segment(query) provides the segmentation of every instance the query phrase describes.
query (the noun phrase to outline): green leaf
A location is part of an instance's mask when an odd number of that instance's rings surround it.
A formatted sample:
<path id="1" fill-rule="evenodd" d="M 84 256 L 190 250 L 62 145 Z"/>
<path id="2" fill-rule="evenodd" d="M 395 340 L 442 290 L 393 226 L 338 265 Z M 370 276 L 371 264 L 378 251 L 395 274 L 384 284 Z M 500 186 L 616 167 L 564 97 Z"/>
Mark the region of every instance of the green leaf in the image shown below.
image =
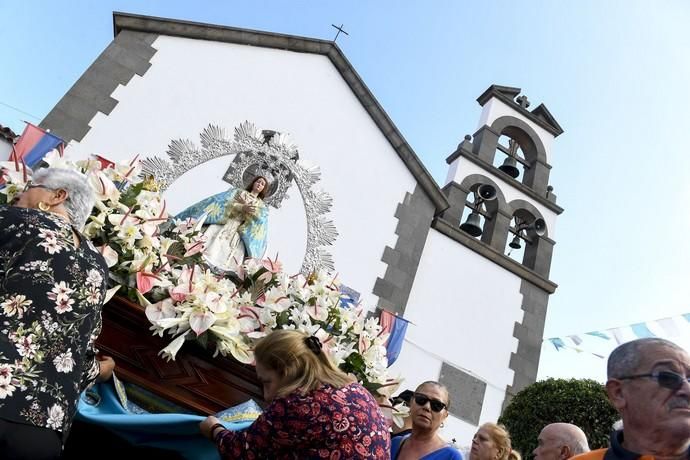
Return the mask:
<path id="1" fill-rule="evenodd" d="M 171 255 L 178 258 L 182 258 L 185 252 L 184 244 L 178 241 L 176 241 L 170 245 L 168 250 L 166 254 Z"/>
<path id="2" fill-rule="evenodd" d="M 145 183 L 141 182 L 129 187 L 121 196 L 119 201 L 125 205 L 131 208 L 135 205 L 137 201 L 137 197 L 143 189 L 144 184 Z"/>
<path id="3" fill-rule="evenodd" d="M 278 328 L 282 328 L 283 325 L 286 325 L 290 323 L 290 316 L 289 309 L 278 314 L 276 318 L 277 326 Z"/>
<path id="4" fill-rule="evenodd" d="M 210 336 L 206 333 L 203 333 L 203 334 L 197 337 L 196 339 L 201 346 L 205 349 L 208 347 L 209 337 Z"/>

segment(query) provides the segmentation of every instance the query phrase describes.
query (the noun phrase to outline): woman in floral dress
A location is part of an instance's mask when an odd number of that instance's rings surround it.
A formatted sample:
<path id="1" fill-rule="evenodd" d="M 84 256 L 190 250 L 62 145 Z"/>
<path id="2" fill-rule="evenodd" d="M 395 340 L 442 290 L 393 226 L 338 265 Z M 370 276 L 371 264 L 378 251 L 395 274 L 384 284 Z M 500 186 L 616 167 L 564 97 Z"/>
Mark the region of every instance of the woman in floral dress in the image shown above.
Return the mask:
<path id="1" fill-rule="evenodd" d="M 84 177 L 75 171 L 60 169 L 44 169 L 36 172 L 12 206 L 0 206 L 0 450 L 2 459 L 48 459 L 59 458 L 81 391 L 96 380 L 109 378 L 114 367 L 112 358 L 96 358 L 94 341 L 100 331 L 101 321 L 100 313 L 106 290 L 107 266 L 103 258 L 88 241 L 79 234 L 94 204 L 93 193 Z"/>
<path id="2" fill-rule="evenodd" d="M 388 426 L 373 397 L 368 391 L 334 366 L 324 351 L 318 339 L 293 330 L 279 330 L 271 333 L 257 344 L 255 351 L 257 376 L 263 384 L 265 399 L 271 402 L 265 411 L 245 432 L 227 431 L 215 417 L 208 417 L 201 425 L 201 432 L 216 443 L 223 459 L 370 459 L 381 460 L 390 458 Z"/>

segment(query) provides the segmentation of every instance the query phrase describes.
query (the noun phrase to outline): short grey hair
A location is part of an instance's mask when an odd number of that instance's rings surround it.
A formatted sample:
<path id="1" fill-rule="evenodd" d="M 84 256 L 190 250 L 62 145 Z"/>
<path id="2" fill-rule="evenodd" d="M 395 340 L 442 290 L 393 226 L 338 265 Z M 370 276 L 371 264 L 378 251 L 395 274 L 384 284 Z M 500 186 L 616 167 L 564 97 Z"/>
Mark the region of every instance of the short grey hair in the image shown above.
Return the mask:
<path id="1" fill-rule="evenodd" d="M 579 455 L 580 454 L 589 452 L 590 450 L 586 437 L 578 436 L 574 432 L 570 432 L 565 435 L 565 439 L 562 441 L 570 447 L 571 452 L 571 456 Z"/>
<path id="2" fill-rule="evenodd" d="M 616 379 L 631 375 L 638 371 L 643 356 L 643 349 L 652 346 L 664 346 L 676 350 L 685 351 L 682 347 L 668 340 L 660 338 L 642 338 L 619 345 L 610 355 L 607 364 L 607 379 Z"/>
<path id="3" fill-rule="evenodd" d="M 63 204 L 67 212 L 72 225 L 81 231 L 94 206 L 95 200 L 94 192 L 88 183 L 86 177 L 82 174 L 73 170 L 58 168 L 41 168 L 34 172 L 32 176 L 32 181 L 42 184 L 48 188 L 56 190 L 61 189 L 67 191 L 67 198 Z"/>
<path id="4" fill-rule="evenodd" d="M 585 453 L 590 451 L 589 445 L 586 435 L 582 429 L 576 425 L 571 423 L 558 422 L 547 425 L 543 430 L 550 429 L 553 435 L 562 446 L 566 446 L 569 448 L 571 457 L 580 454 Z"/>

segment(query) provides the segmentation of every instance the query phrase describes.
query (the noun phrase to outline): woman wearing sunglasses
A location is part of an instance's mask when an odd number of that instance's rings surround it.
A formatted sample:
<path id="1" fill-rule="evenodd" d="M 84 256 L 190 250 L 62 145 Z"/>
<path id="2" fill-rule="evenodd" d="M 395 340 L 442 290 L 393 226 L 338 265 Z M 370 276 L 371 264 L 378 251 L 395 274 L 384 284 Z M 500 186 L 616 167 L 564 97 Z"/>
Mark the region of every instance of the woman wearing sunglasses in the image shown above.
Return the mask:
<path id="1" fill-rule="evenodd" d="M 412 421 L 412 430 L 410 435 L 402 437 L 395 437 L 392 441 L 391 456 L 393 460 L 461 460 L 462 458 L 459 452 L 440 437 L 437 432 L 448 415 L 449 397 L 447 389 L 439 383 L 434 381 L 427 381 L 418 386 L 413 395 L 410 402 L 410 417 Z"/>

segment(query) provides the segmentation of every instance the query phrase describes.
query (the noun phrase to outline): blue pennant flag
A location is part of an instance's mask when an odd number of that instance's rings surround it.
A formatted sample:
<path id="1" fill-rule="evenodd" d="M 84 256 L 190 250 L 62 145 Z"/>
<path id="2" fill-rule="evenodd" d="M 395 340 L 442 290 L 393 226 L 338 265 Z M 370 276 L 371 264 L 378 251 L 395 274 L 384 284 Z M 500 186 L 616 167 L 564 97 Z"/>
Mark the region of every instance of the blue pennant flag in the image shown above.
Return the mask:
<path id="1" fill-rule="evenodd" d="M 635 335 L 640 338 L 645 338 L 656 337 L 656 335 L 650 331 L 645 323 L 638 323 L 630 325 Z"/>
<path id="2" fill-rule="evenodd" d="M 548 340 L 553 344 L 557 351 L 560 351 L 560 348 L 566 348 L 566 346 L 562 339 L 560 338 L 552 338 Z"/>
<path id="3" fill-rule="evenodd" d="M 610 340 L 611 339 L 608 335 L 603 332 L 597 331 L 592 331 L 585 334 L 601 338 L 606 340 Z"/>
<path id="4" fill-rule="evenodd" d="M 393 314 L 385 310 L 381 310 L 380 323 L 384 331 L 389 333 L 389 337 L 386 345 L 388 362 L 388 367 L 390 367 L 397 359 L 400 353 L 408 325 L 408 321 Z"/>

